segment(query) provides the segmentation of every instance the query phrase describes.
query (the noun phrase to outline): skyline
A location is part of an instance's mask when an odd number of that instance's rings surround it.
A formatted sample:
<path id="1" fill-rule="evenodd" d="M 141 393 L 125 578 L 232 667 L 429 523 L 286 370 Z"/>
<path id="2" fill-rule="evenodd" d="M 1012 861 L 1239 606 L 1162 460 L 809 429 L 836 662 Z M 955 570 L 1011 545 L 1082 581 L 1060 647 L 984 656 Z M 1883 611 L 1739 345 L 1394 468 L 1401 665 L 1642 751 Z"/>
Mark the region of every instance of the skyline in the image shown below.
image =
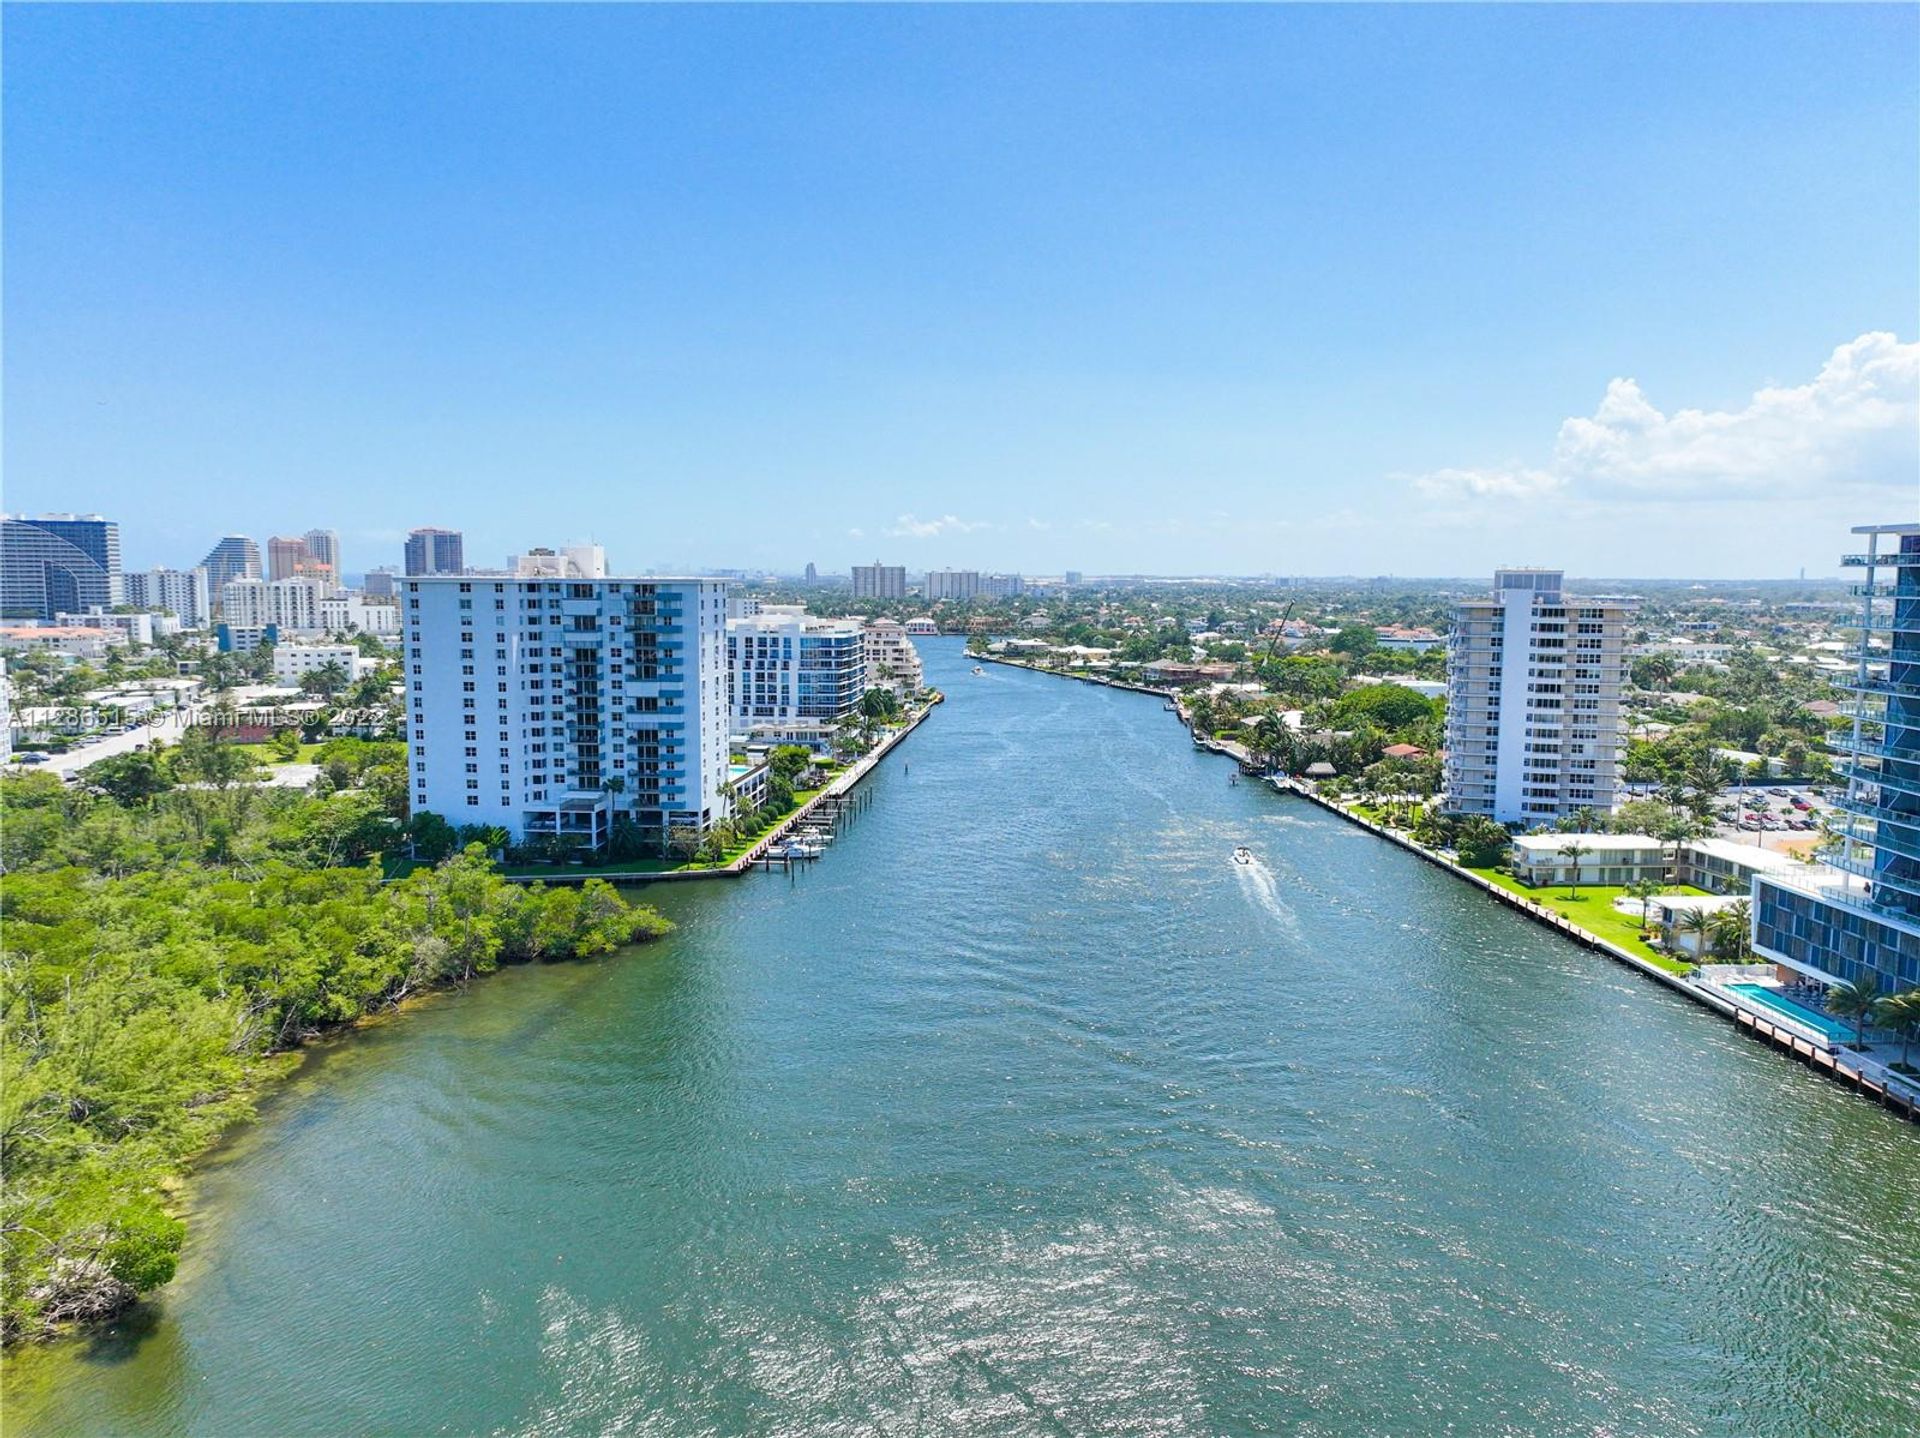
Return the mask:
<path id="1" fill-rule="evenodd" d="M 1846 530 L 1920 509 L 1919 87 L 1908 63 L 1920 26 L 1911 10 L 678 11 L 13 9 L 5 15 L 7 509 L 97 511 L 121 521 L 127 568 L 193 564 L 221 534 L 340 529 L 349 571 L 397 561 L 408 528 L 456 527 L 482 566 L 529 545 L 596 539 L 625 567 L 844 570 L 866 561 L 1042 573 L 1476 575 L 1530 560 L 1627 578 L 1827 578 Z"/>

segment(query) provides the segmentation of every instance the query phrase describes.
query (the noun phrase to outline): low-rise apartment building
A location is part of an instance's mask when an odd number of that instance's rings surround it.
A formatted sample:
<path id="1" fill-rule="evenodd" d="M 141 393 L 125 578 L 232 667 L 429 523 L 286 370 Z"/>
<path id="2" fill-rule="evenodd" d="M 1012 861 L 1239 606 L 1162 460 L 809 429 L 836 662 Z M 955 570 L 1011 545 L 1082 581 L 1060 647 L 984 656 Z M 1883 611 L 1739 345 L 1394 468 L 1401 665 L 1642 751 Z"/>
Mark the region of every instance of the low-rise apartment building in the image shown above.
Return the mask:
<path id="1" fill-rule="evenodd" d="M 1670 858 L 1666 846 L 1654 836 L 1587 833 L 1551 833 L 1515 836 L 1511 845 L 1511 869 L 1516 877 L 1533 886 L 1573 884 L 1619 886 L 1645 881 L 1666 882 Z M 1576 845 L 1580 851 L 1576 856 L 1562 851 Z"/>

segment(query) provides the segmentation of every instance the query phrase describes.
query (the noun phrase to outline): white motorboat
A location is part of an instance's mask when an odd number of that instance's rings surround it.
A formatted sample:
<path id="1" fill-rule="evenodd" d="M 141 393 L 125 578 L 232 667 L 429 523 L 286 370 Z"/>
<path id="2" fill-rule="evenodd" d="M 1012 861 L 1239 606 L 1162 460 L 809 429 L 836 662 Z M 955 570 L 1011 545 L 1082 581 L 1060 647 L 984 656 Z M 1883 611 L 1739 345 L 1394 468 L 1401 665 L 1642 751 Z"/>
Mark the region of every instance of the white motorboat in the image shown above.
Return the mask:
<path id="1" fill-rule="evenodd" d="M 1251 850 L 1245 846 L 1239 846 L 1234 849 L 1232 856 L 1234 863 L 1250 867 L 1254 861 L 1254 856 Z"/>

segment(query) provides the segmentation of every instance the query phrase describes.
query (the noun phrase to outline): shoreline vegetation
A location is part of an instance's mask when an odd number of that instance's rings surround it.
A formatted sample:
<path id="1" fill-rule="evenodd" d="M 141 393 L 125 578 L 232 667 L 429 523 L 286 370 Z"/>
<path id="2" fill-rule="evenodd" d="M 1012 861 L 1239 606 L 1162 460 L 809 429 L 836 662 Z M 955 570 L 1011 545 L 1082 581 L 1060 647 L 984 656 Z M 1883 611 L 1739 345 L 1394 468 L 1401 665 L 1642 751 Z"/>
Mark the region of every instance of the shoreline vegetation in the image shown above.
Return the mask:
<path id="1" fill-rule="evenodd" d="M 230 1127 L 251 1117 L 262 1093 L 304 1043 L 398 1008 L 411 996 L 460 985 L 509 963 L 579 959 L 662 937 L 672 924 L 598 879 L 577 888 L 514 884 L 501 877 L 477 845 L 436 865 L 387 882 L 374 859 L 354 867 L 302 867 L 276 858 L 249 872 L 179 865 L 109 876 L 75 865 L 8 874 L 0 1135 L 6 1144 L 7 1186 L 0 1218 L 5 1279 L 4 1338 L 10 1344 L 112 1317 L 172 1277 L 186 1233 L 174 1200 L 193 1163 Z"/>
<path id="2" fill-rule="evenodd" d="M 391 742 L 335 741 L 298 757 L 325 760 L 317 790 L 255 787 L 256 762 L 289 756 L 235 752 L 243 746 L 164 745 L 97 767 L 72 788 L 45 772 L 0 775 L 0 868 L 5 874 L 6 934 L 0 961 L 0 1137 L 7 1177 L 0 1203 L 0 1345 L 57 1337 L 112 1318 L 171 1279 L 187 1234 L 179 1198 L 196 1162 L 256 1109 L 305 1044 L 397 1012 L 413 997 L 461 986 L 506 964 L 578 960 L 665 936 L 673 925 L 654 908 L 624 898 L 615 884 L 738 874 L 827 797 L 852 791 L 941 701 L 938 692 L 864 756 L 792 795 L 792 807 L 734 844 L 714 863 L 506 867 L 480 842 L 425 861 L 398 858 L 404 748 Z"/>

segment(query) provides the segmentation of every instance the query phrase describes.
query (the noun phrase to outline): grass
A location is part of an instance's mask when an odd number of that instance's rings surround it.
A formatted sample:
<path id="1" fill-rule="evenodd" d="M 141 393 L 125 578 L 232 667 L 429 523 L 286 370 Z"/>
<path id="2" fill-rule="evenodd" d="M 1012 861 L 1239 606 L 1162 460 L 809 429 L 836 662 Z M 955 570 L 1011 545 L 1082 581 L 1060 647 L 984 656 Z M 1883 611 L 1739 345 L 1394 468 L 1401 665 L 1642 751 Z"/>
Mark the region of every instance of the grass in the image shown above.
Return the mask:
<path id="1" fill-rule="evenodd" d="M 290 760 L 282 759 L 272 745 L 267 743 L 246 743 L 234 745 L 234 748 L 246 754 L 257 763 L 264 765 L 277 765 L 283 763 L 314 763 L 322 743 L 301 743 L 297 756 Z"/>
<path id="2" fill-rule="evenodd" d="M 1507 890 L 1551 910 L 1598 937 L 1612 943 L 1672 974 L 1686 974 L 1693 966 L 1657 950 L 1641 939 L 1639 920 L 1613 907 L 1614 900 L 1627 894 L 1621 886 L 1582 886 L 1570 892 L 1563 884 L 1533 888 L 1503 872 L 1483 867 L 1468 870 Z M 1706 891 L 1676 884 L 1663 889 L 1664 894 L 1702 894 Z"/>

